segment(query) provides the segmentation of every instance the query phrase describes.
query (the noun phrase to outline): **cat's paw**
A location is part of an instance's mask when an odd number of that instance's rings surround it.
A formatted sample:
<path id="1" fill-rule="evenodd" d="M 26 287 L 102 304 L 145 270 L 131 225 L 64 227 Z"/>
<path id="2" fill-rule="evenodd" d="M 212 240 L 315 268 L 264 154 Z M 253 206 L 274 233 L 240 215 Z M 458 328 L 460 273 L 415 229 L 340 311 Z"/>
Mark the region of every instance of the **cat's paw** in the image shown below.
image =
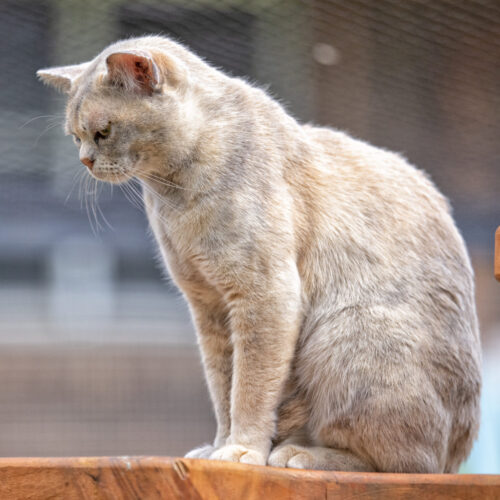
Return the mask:
<path id="1" fill-rule="evenodd" d="M 211 459 L 235 462 L 257 465 L 266 465 L 266 456 L 260 452 L 242 445 L 234 444 L 230 444 L 222 447 L 213 452 L 210 456 Z"/>
<path id="2" fill-rule="evenodd" d="M 312 453 L 305 448 L 297 445 L 289 444 L 277 448 L 272 451 L 268 459 L 268 465 L 276 467 L 284 467 L 304 469 L 310 469 L 314 468 L 315 459 Z"/>
<path id="3" fill-rule="evenodd" d="M 213 445 L 207 444 L 199 447 L 195 448 L 187 453 L 184 458 L 193 458 L 208 459 L 216 449 Z"/>

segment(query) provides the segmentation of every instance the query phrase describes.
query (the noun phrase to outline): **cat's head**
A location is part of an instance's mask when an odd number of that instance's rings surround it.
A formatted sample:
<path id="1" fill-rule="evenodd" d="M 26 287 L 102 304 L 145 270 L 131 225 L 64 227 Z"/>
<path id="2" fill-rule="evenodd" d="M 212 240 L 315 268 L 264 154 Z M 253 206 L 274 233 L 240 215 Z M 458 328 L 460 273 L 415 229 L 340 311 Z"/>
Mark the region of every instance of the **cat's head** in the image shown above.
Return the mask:
<path id="1" fill-rule="evenodd" d="M 65 129 L 66 133 L 72 135 L 79 150 L 80 159 L 95 178 L 116 183 L 125 181 L 134 176 L 141 178 L 164 173 L 181 165 L 194 147 L 199 120 L 189 88 L 187 69 L 181 61 L 160 51 L 121 47 L 115 44 L 91 61 L 78 65 L 40 69 L 37 74 L 41 80 L 68 95 Z"/>

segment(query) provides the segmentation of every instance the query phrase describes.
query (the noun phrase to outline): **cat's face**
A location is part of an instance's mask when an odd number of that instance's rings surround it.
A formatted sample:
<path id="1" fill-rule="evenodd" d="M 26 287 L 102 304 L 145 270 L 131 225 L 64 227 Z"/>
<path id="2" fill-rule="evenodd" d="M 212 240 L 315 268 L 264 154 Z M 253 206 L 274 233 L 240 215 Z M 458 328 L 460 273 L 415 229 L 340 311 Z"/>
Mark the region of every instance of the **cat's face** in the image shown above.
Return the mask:
<path id="1" fill-rule="evenodd" d="M 72 136 L 79 151 L 80 160 L 94 177 L 107 182 L 118 183 L 126 181 L 133 177 L 143 178 L 164 173 L 182 162 L 182 157 L 187 154 L 186 147 L 192 142 L 183 110 L 185 105 L 179 83 L 172 78 L 172 63 L 168 68 L 168 78 L 160 56 L 156 61 L 149 52 L 129 51 L 102 55 L 92 62 L 76 66 L 40 70 L 38 74 L 44 81 L 69 94 L 66 110 L 65 132 Z"/>
<path id="2" fill-rule="evenodd" d="M 79 158 L 93 176 L 100 180 L 117 183 L 146 174 L 164 159 L 166 146 L 164 137 L 166 127 L 159 117 L 151 98 L 140 96 L 127 96 L 120 93 L 98 88 L 95 92 L 88 93 L 82 98 L 78 94 L 68 102 L 65 130 L 72 136 L 79 153 Z"/>

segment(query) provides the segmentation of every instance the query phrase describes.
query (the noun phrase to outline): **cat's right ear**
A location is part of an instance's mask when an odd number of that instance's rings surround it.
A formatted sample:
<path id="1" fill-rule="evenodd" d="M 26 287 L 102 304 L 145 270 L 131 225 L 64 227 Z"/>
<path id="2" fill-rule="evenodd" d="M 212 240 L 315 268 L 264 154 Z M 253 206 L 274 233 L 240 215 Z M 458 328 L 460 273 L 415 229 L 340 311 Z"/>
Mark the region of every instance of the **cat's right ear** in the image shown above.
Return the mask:
<path id="1" fill-rule="evenodd" d="M 39 79 L 46 84 L 53 87 L 60 92 L 69 93 L 73 83 L 88 67 L 90 63 L 86 62 L 81 64 L 68 66 L 48 68 L 38 70 L 36 73 Z"/>
<path id="2" fill-rule="evenodd" d="M 158 51 L 128 50 L 111 53 L 106 59 L 108 81 L 113 85 L 139 95 L 151 95 L 162 88 L 181 89 L 187 85 L 187 71 L 181 62 Z"/>

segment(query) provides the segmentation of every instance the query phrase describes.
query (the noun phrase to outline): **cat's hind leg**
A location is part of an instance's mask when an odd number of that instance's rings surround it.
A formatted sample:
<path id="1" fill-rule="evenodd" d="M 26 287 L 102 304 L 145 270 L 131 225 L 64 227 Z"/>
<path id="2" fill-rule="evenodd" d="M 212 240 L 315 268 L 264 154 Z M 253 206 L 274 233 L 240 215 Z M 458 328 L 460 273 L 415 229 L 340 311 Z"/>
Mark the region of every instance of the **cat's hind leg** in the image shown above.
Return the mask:
<path id="1" fill-rule="evenodd" d="M 279 467 L 324 470 L 359 471 L 374 471 L 374 468 L 367 462 L 348 450 L 331 448 L 322 446 L 312 446 L 306 432 L 302 428 L 276 446 L 272 451 L 268 459 L 268 465 Z"/>
<path id="2" fill-rule="evenodd" d="M 286 440 L 272 451 L 268 460 L 268 465 L 279 467 L 284 467 L 306 469 L 328 470 L 349 471 L 363 471 L 367 472 L 374 471 L 374 468 L 367 462 L 348 450 L 337 449 L 317 446 L 311 447 L 298 444 Z"/>

